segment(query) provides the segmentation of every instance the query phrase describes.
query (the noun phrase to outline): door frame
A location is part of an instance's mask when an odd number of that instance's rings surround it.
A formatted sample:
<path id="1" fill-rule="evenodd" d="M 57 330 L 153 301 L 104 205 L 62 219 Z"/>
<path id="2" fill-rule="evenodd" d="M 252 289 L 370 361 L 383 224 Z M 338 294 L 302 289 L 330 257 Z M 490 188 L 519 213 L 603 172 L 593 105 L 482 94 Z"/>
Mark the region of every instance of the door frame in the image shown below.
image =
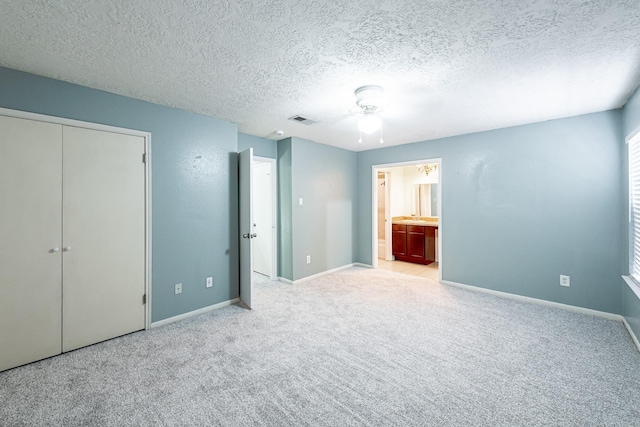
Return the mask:
<path id="1" fill-rule="evenodd" d="M 151 325 L 151 307 L 152 303 L 151 286 L 150 286 L 152 274 L 152 240 L 151 189 L 151 133 L 147 132 L 112 126 L 59 117 L 46 115 L 24 111 L 0 108 L 0 115 L 17 118 L 82 128 L 141 137 L 143 137 L 145 142 L 145 150 L 144 173 L 145 181 L 144 185 L 145 197 L 145 291 L 146 298 L 145 311 L 145 329 L 149 329 Z"/>
<path id="2" fill-rule="evenodd" d="M 372 165 L 371 174 L 371 180 L 372 184 L 371 188 L 372 200 L 371 210 L 372 216 L 371 240 L 372 248 L 372 260 L 371 264 L 374 269 L 378 269 L 377 220 L 378 220 L 377 207 L 378 198 L 377 195 L 377 180 L 378 172 L 387 172 L 388 169 L 392 168 L 416 165 L 427 163 L 438 163 L 437 171 L 438 175 L 437 194 L 438 236 L 438 267 L 439 281 L 442 281 L 442 268 L 443 262 L 442 247 L 443 225 L 444 223 L 442 215 L 442 171 L 443 163 L 442 158 L 431 158 L 422 160 L 413 160 L 402 162 Z M 391 228 L 391 223 L 388 227 Z"/>
<path id="3" fill-rule="evenodd" d="M 278 250 L 277 252 L 278 244 L 277 237 L 278 237 L 277 204 L 278 197 L 277 196 L 277 164 L 276 159 L 258 156 L 254 156 L 253 160 L 265 163 L 269 163 L 271 168 L 272 207 L 272 255 L 271 259 L 272 267 L 270 280 L 275 281 L 277 280 Z"/>
<path id="4" fill-rule="evenodd" d="M 385 256 L 385 260 L 393 260 L 392 243 L 391 237 L 392 235 L 392 227 L 391 204 L 391 173 L 388 171 L 384 171 L 385 189 Z"/>
<path id="5" fill-rule="evenodd" d="M 383 239 L 385 243 L 385 248 L 384 259 L 388 261 L 392 260 L 391 236 L 392 230 L 392 220 L 390 208 L 391 208 L 390 199 L 391 175 L 389 171 L 385 169 L 377 169 L 376 182 L 381 179 L 380 175 L 382 175 L 385 184 L 384 193 L 384 212 L 385 218 Z M 378 246 L 381 237 L 378 232 L 378 228 L 374 227 L 378 238 L 373 239 Z M 378 185 L 376 185 L 376 198 L 379 190 Z M 375 220 L 378 221 L 380 217 L 376 213 Z M 379 199 L 376 199 L 376 212 L 378 207 L 377 203 Z M 379 252 L 377 252 L 379 257 Z"/>

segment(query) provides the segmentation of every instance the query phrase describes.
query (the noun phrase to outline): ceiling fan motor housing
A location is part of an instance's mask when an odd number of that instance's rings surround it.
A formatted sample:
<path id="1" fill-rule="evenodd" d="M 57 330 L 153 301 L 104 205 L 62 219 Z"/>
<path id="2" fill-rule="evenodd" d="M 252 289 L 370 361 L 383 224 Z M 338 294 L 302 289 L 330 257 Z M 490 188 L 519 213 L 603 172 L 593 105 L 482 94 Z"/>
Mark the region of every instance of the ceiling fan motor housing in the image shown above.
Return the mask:
<path id="1" fill-rule="evenodd" d="M 366 113 L 372 113 L 378 110 L 382 107 L 382 95 L 383 91 L 382 87 L 375 85 L 366 85 L 368 86 L 363 86 L 355 90 L 356 100 L 356 104 Z"/>

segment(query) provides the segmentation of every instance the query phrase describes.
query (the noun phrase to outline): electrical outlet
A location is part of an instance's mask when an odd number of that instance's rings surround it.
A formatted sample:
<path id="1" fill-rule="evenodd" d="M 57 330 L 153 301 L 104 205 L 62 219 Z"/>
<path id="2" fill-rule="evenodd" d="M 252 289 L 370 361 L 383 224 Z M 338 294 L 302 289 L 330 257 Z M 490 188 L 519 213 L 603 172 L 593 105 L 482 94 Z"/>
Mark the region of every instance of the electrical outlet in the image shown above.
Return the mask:
<path id="1" fill-rule="evenodd" d="M 311 256 L 309 255 L 307 255 L 306 259 L 306 263 L 309 264 L 311 263 Z"/>
<path id="2" fill-rule="evenodd" d="M 209 288 L 213 286 L 213 277 L 207 277 L 206 280 L 206 287 Z"/>
<path id="3" fill-rule="evenodd" d="M 560 275 L 560 285 L 564 287 L 570 287 L 570 276 L 566 275 Z"/>
<path id="4" fill-rule="evenodd" d="M 179 284 L 175 284 L 174 289 L 175 294 L 181 294 L 182 292 L 182 283 L 177 283 Z"/>

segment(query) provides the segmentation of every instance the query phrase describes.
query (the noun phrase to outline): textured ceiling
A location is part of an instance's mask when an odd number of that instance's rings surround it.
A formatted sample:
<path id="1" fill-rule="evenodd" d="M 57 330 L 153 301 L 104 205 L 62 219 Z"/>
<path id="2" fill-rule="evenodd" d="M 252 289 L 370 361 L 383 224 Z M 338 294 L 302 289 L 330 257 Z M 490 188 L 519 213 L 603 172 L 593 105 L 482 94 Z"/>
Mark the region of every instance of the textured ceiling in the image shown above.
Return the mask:
<path id="1" fill-rule="evenodd" d="M 640 80 L 640 0 L 486 0 L 404 0 L 301 1 L 289 0 L 0 0 L 0 65 L 236 122 L 241 132 L 275 139 L 274 130 L 283 129 L 286 136 L 297 136 L 355 151 L 381 147 L 375 135 L 358 145 L 357 116 L 348 113 L 355 105 L 354 90 L 361 85 L 376 84 L 385 88 L 385 108 L 381 115 L 386 146 L 588 113 L 622 107 Z M 298 114 L 320 122 L 309 127 L 286 119 Z"/>

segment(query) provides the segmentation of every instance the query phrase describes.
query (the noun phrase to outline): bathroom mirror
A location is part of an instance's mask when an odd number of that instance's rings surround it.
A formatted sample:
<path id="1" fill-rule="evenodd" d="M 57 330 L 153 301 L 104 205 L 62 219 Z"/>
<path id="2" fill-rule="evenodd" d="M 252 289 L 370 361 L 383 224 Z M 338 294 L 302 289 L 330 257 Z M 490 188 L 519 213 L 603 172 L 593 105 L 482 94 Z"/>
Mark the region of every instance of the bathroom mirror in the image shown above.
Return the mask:
<path id="1" fill-rule="evenodd" d="M 437 184 L 414 184 L 412 191 L 413 194 L 412 213 L 418 216 L 423 216 L 437 217 Z"/>

